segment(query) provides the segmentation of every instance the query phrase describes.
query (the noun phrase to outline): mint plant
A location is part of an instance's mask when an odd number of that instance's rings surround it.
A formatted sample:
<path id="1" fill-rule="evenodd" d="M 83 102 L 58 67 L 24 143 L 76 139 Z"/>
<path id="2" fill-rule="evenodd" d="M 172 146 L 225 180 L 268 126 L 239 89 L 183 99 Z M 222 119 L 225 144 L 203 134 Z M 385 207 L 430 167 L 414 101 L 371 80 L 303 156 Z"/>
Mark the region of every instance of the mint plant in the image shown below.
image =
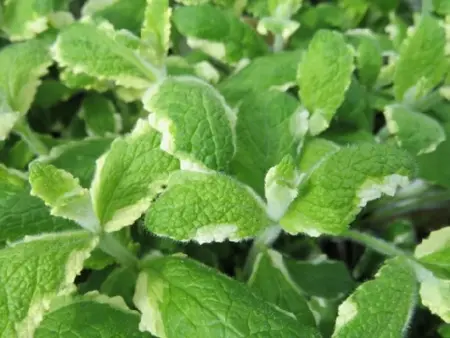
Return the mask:
<path id="1" fill-rule="evenodd" d="M 60 0 L 8 0 L 0 3 L 0 243 L 0 338 L 59 337 L 318 337 L 450 337 L 450 6 L 448 0 L 398 1 L 202 0 Z"/>

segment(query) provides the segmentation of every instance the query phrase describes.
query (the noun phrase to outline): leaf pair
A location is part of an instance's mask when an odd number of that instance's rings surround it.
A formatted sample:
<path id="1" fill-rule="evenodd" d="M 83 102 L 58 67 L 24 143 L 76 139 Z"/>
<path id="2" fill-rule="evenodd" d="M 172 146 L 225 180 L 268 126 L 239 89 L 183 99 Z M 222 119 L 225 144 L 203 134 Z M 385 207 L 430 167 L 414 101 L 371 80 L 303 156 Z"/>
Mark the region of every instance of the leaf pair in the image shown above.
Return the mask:
<path id="1" fill-rule="evenodd" d="M 178 168 L 178 161 L 158 148 L 162 137 L 144 121 L 140 121 L 132 133 L 128 136 L 116 139 L 112 144 L 110 150 L 97 161 L 97 166 L 90 191 L 80 186 L 79 181 L 68 173 L 51 165 L 40 162 L 34 162 L 30 167 L 30 180 L 32 187 L 32 193 L 43 199 L 51 208 L 53 214 L 73 220 L 93 231 L 98 231 L 100 227 L 106 231 L 115 231 L 131 224 L 148 208 L 152 198 L 149 185 L 160 175 Z"/>

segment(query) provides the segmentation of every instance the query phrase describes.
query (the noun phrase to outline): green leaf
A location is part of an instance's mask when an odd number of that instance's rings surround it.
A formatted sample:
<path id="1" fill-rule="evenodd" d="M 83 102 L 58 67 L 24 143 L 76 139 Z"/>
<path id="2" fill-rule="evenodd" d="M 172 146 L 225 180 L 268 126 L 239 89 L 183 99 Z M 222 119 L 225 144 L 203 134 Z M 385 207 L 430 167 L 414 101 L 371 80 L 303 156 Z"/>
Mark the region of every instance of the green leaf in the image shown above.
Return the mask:
<path id="1" fill-rule="evenodd" d="M 53 57 L 61 67 L 67 67 L 76 74 L 82 73 L 100 80 L 111 81 L 120 86 L 142 89 L 146 88 L 160 76 L 159 71 L 149 64 L 144 62 L 138 54 L 124 43 L 124 39 L 110 27 L 105 24 L 98 27 L 91 23 L 74 23 L 61 32 L 52 48 Z"/>
<path id="2" fill-rule="evenodd" d="M 336 111 L 343 101 L 345 97 L 345 93 L 350 85 L 352 72 L 354 68 L 353 63 L 353 52 L 346 43 L 342 35 L 336 32 L 327 30 L 320 30 L 314 36 L 299 66 L 297 77 L 300 88 L 299 94 L 302 102 L 310 114 L 309 127 L 312 135 L 318 134 L 327 128 Z"/>
<path id="3" fill-rule="evenodd" d="M 90 252 L 96 244 L 96 240 L 88 233 L 84 231 L 58 233 L 31 237 L 26 237 L 24 241 L 0 250 L 0 314 L 0 330 L 2 338 L 17 337 L 34 337 L 33 332 L 41 320 L 44 312 L 49 306 L 50 302 L 53 298 L 71 293 L 75 290 L 74 281 L 76 276 L 82 269 L 84 260 L 88 257 Z"/>
<path id="4" fill-rule="evenodd" d="M 132 307 L 134 306 L 132 300 L 135 290 L 136 281 L 138 276 L 138 271 L 132 266 L 127 267 L 118 267 L 110 273 L 100 287 L 100 292 L 111 297 L 116 296 L 120 296 L 124 299 L 128 306 Z"/>
<path id="5" fill-rule="evenodd" d="M 373 86 L 377 79 L 381 69 L 383 61 L 381 53 L 381 49 L 378 42 L 375 37 L 371 36 L 361 36 L 356 52 L 356 66 L 358 71 L 358 75 L 360 82 L 369 88 Z"/>
<path id="6" fill-rule="evenodd" d="M 450 280 L 446 279 L 446 280 L 435 278 L 434 276 L 430 276 L 421 282 L 420 289 L 420 295 L 422 303 L 425 306 L 434 314 L 438 316 L 447 323 L 450 323 Z"/>
<path id="7" fill-rule="evenodd" d="M 126 337 L 132 338 L 151 337 L 150 333 L 143 333 L 138 331 L 139 317 L 139 313 L 129 309 L 120 297 L 111 298 L 97 293 L 91 293 L 81 297 L 77 297 L 73 299 L 64 299 L 53 305 L 49 313 L 45 315 L 43 320 L 37 329 L 34 337 L 39 338 L 56 338 L 73 336 L 80 337 L 100 338 L 105 336 Z"/>
<path id="8" fill-rule="evenodd" d="M 193 240 L 199 243 L 220 242 L 226 239 L 236 241 L 255 236 L 262 230 L 271 224 L 267 216 L 264 204 L 252 190 L 229 176 L 217 173 L 201 173 L 180 171 L 175 173 L 164 183 L 167 187 L 151 206 L 146 215 L 145 225 L 148 230 L 157 235 L 181 241 Z"/>
<path id="9" fill-rule="evenodd" d="M 275 166 L 269 169 L 265 178 L 265 195 L 267 202 L 267 212 L 271 219 L 278 220 L 282 217 L 292 202 L 298 196 L 298 187 L 304 178 L 304 174 L 302 175 L 297 169 L 293 158 L 289 155 L 287 155 Z"/>
<path id="10" fill-rule="evenodd" d="M 424 15 L 420 20 L 412 35 L 405 40 L 402 44 L 398 61 L 396 62 L 394 78 L 394 92 L 398 101 L 404 100 L 413 101 L 423 97 L 441 81 L 446 71 L 445 46 L 445 32 L 437 20 L 430 16 Z"/>
<path id="11" fill-rule="evenodd" d="M 304 261 L 289 259 L 285 258 L 285 264 L 290 276 L 295 283 L 302 291 L 302 292 L 310 297 L 315 297 L 321 299 L 339 299 L 346 296 L 349 292 L 353 290 L 355 286 L 355 282 L 352 278 L 348 269 L 342 261 L 337 261 L 329 260 L 320 255 L 318 258 L 312 261 Z"/>
<path id="12" fill-rule="evenodd" d="M 450 227 L 444 227 L 431 233 L 428 238 L 422 241 L 415 249 L 415 257 L 425 266 L 439 276 L 445 278 L 450 278 Z"/>
<path id="13" fill-rule="evenodd" d="M 218 88 L 225 97 L 229 103 L 235 104 L 248 95 L 271 89 L 278 89 L 285 90 L 295 85 L 297 67 L 301 57 L 301 51 L 290 51 L 259 57 L 253 60 L 246 66 L 242 69 L 226 78 L 218 84 Z"/>
<path id="14" fill-rule="evenodd" d="M 419 172 L 419 176 L 429 181 L 440 185 L 446 187 L 450 188 L 450 162 L 446 159 L 450 158 L 450 123 L 446 123 L 443 125 L 446 135 L 446 140 L 439 145 L 434 152 L 418 156 L 417 159 L 420 168 Z"/>
<path id="15" fill-rule="evenodd" d="M 84 5 L 82 9 L 82 16 L 89 16 L 96 19 L 99 18 L 103 18 L 109 22 L 117 29 L 125 29 L 137 34 L 139 33 L 144 17 L 146 0 L 135 0 L 131 1 L 127 0 L 106 0 L 101 1 L 95 0 L 89 0 Z"/>
<path id="16" fill-rule="evenodd" d="M 93 211 L 90 194 L 88 190 L 79 186 L 79 180 L 75 178 L 69 173 L 52 165 L 34 161 L 29 168 L 29 180 L 32 187 L 31 195 L 41 198 L 51 209 L 51 214 L 75 221 L 83 227 L 92 231 L 96 231 L 99 225 L 99 223 Z"/>
<path id="17" fill-rule="evenodd" d="M 303 324 L 308 325 L 315 326 L 315 320 L 302 291 L 294 282 L 286 268 L 281 254 L 273 250 L 266 250 L 257 256 L 254 264 L 252 273 L 249 279 L 248 284 L 254 292 L 258 294 L 267 301 L 276 305 L 282 309 L 295 315 L 298 321 Z"/>
<path id="18" fill-rule="evenodd" d="M 294 155 L 300 139 L 307 132 L 307 118 L 299 109 L 299 102 L 288 94 L 276 91 L 261 91 L 261 92 L 248 95 L 239 106 L 238 117 L 236 125 L 236 153 L 231 163 L 231 171 L 238 179 L 252 187 L 262 196 L 264 192 L 264 178 L 268 170 L 280 162 L 285 154 Z"/>
<path id="19" fill-rule="evenodd" d="M 415 175 L 416 167 L 414 159 L 407 153 L 399 149 L 386 145 L 366 143 L 342 148 L 328 157 L 313 171 L 299 195 L 280 222 L 283 228 L 290 233 L 304 232 L 312 236 L 317 236 L 324 233 L 337 235 L 345 231 L 358 213 L 369 201 L 379 198 L 382 194 L 393 195 L 397 187 L 406 185 L 409 181 L 407 177 Z"/>
<path id="20" fill-rule="evenodd" d="M 62 82 L 52 79 L 45 79 L 39 87 L 38 87 L 33 104 L 35 106 L 45 109 L 47 109 L 56 105 L 61 102 L 66 101 L 76 92 L 70 88 L 66 87 Z"/>
<path id="21" fill-rule="evenodd" d="M 230 162 L 235 152 L 235 131 L 236 115 L 226 103 L 223 97 L 211 86 L 205 82 L 194 77 L 185 76 L 168 78 L 148 90 L 143 99 L 144 107 L 150 113 L 149 120 L 152 126 L 163 134 L 161 148 L 180 159 L 181 169 L 196 168 L 203 170 L 210 169 L 222 171 L 227 170 Z"/>
<path id="22" fill-rule="evenodd" d="M 150 187 L 152 182 L 160 176 L 179 168 L 179 162 L 174 158 L 160 149 L 161 135 L 150 127 L 144 120 L 139 120 L 133 132 L 127 136 L 115 140 L 111 145 L 111 149 L 98 160 L 95 175 L 91 187 L 92 198 L 95 212 L 103 229 L 109 232 L 118 230 L 133 223 L 148 208 L 153 197 Z"/>
<path id="23" fill-rule="evenodd" d="M 83 90 L 81 89 L 90 90 L 94 90 L 100 92 L 105 92 L 111 87 L 111 83 L 104 79 L 101 80 L 92 76 L 90 76 L 84 73 L 76 73 L 68 68 L 65 68 L 60 71 L 59 77 L 62 84 L 71 89 L 76 90 Z"/>
<path id="24" fill-rule="evenodd" d="M 89 188 L 94 175 L 96 161 L 101 155 L 107 151 L 112 141 L 112 138 L 86 138 L 78 141 L 71 141 L 59 146 L 53 147 L 48 156 L 39 157 L 39 161 L 45 163 L 50 164 L 60 169 L 62 169 L 68 172 L 80 180 L 81 187 Z"/>
<path id="25" fill-rule="evenodd" d="M 163 64 L 169 48 L 170 42 L 170 36 L 171 24 L 170 19 L 172 10 L 169 6 L 169 0 L 147 0 L 147 6 L 145 12 L 145 18 L 141 32 L 141 38 L 147 46 L 146 47 L 147 53 L 149 53 L 150 59 L 157 64 Z"/>
<path id="26" fill-rule="evenodd" d="M 439 328 L 438 330 L 439 334 L 442 338 L 449 338 L 450 336 L 450 324 L 442 324 Z"/>
<path id="27" fill-rule="evenodd" d="M 372 4 L 371 5 L 376 7 L 385 13 L 389 13 L 393 11 L 395 11 L 399 4 L 399 0 L 370 0 L 368 1 Z"/>
<path id="28" fill-rule="evenodd" d="M 15 112 L 11 107 L 8 102 L 6 94 L 4 90 L 0 88 L 0 141 L 5 141 L 8 137 L 10 132 L 19 119 L 20 115 L 19 112 Z"/>
<path id="29" fill-rule="evenodd" d="M 73 229 L 78 227 L 75 223 L 61 218 L 51 216 L 48 209 L 43 202 L 39 199 L 30 195 L 30 189 L 26 180 L 21 174 L 13 170 L 0 165 L 0 243 L 16 241 L 22 238 L 26 235 L 33 235 L 48 232 L 54 232 Z"/>
<path id="30" fill-rule="evenodd" d="M 341 148 L 335 143 L 331 141 L 321 138 L 311 138 L 306 140 L 301 150 L 300 156 L 299 167 L 300 171 L 306 173 L 310 173 L 313 171 L 329 156 Z"/>
<path id="31" fill-rule="evenodd" d="M 340 306 L 334 334 L 332 338 L 347 337 L 351 336 L 358 337 L 364 336 L 373 337 L 401 337 L 405 335 L 410 320 L 416 303 L 418 290 L 416 278 L 414 271 L 405 258 L 398 257 L 388 261 L 378 272 L 375 279 L 361 284 L 352 295 L 343 302 Z"/>
<path id="32" fill-rule="evenodd" d="M 157 336 L 174 338 L 183 337 L 293 337 L 320 337 L 315 328 L 300 324 L 293 315 L 279 310 L 251 292 L 247 286 L 218 273 L 214 270 L 190 259 L 172 256 L 152 259 L 148 261 L 138 279 L 134 301 L 142 315 L 139 329 L 148 331 Z M 185 282 L 188 277 L 190 282 Z"/>
<path id="33" fill-rule="evenodd" d="M 386 125 L 390 134 L 394 136 L 398 145 L 416 155 L 426 154 L 435 151 L 438 146 L 446 140 L 446 135 L 442 126 L 433 118 L 421 113 L 413 111 L 402 105 L 396 104 L 385 107 L 384 114 L 386 121 Z"/>
<path id="34" fill-rule="evenodd" d="M 334 142 L 338 145 L 343 146 L 351 144 L 373 143 L 377 143 L 376 140 L 375 135 L 370 132 L 366 130 L 362 130 L 358 129 L 355 130 L 351 128 L 337 128 L 335 129 L 328 129 L 323 135 L 323 137 L 330 141 Z"/>
<path id="35" fill-rule="evenodd" d="M 450 13 L 450 4 L 448 1 L 444 0 L 433 0 L 433 5 L 435 12 L 436 12 L 442 15 L 449 15 Z"/>
<path id="36" fill-rule="evenodd" d="M 29 109 L 33 100 L 40 82 L 39 78 L 47 73 L 47 69 L 52 63 L 46 43 L 39 40 L 32 40 L 24 42 L 9 45 L 1 49 L 0 54 L 0 64 L 9 66 L 0 68 L 0 90 L 2 91 L 0 99 L 2 110 L 5 110 L 7 104 L 15 112 L 24 115 Z M 3 94 L 7 98 L 5 103 Z"/>
<path id="37" fill-rule="evenodd" d="M 375 115 L 369 104 L 369 92 L 353 75 L 351 83 L 345 95 L 345 99 L 338 109 L 334 117 L 334 122 L 331 128 L 342 129 L 346 128 L 360 129 L 366 130 L 371 133 L 374 128 L 374 119 Z M 329 128 L 326 132 L 330 132 Z"/>
<path id="38" fill-rule="evenodd" d="M 32 38 L 48 29 L 50 15 L 57 11 L 63 11 L 67 9 L 69 1 L 65 0 L 11 0 L 6 2 L 5 0 L 2 11 L 2 29 L 8 36 L 10 40 L 24 40 Z"/>
<path id="39" fill-rule="evenodd" d="M 105 136 L 117 134 L 121 128 L 121 119 L 112 102 L 100 94 L 90 94 L 85 97 L 80 108 L 80 114 L 83 118 L 85 122 L 88 135 L 95 136 Z"/>
<path id="40" fill-rule="evenodd" d="M 178 7 L 174 10 L 173 17 L 174 24 L 180 33 L 187 37 L 187 43 L 192 48 L 197 48 L 217 59 L 234 65 L 242 59 L 247 58 L 251 59 L 255 57 L 266 53 L 268 49 L 263 39 L 249 26 L 231 12 L 225 11 L 207 4 L 203 5 L 183 7 Z"/>

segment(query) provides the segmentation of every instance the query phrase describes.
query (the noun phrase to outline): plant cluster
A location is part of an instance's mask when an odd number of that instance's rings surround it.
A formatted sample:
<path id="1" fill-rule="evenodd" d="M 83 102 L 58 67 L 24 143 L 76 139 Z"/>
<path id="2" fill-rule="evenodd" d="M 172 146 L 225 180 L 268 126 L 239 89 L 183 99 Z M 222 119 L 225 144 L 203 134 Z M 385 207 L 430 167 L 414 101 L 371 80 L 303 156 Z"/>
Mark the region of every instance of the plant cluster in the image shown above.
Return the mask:
<path id="1" fill-rule="evenodd" d="M 343 0 L 325 1 L 279 0 L 6 0 L 0 6 L 0 338 L 107 337 L 217 338 L 222 337 L 371 337 L 450 337 L 450 204 L 450 0 Z"/>

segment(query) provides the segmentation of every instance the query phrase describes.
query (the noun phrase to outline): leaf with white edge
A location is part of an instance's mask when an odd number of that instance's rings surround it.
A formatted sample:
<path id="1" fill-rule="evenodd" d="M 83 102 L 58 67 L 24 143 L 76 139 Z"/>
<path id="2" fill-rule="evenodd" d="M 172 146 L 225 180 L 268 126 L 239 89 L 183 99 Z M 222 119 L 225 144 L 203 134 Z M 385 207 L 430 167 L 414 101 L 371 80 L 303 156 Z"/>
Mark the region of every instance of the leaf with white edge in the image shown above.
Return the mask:
<path id="1" fill-rule="evenodd" d="M 98 92 L 104 92 L 108 90 L 112 85 L 111 81 L 103 80 L 93 77 L 81 72 L 75 73 L 68 68 L 65 68 L 60 71 L 59 75 L 61 83 L 71 89 L 78 90 L 83 89 L 90 90 L 94 90 Z"/>
<path id="2" fill-rule="evenodd" d="M 53 298 L 69 294 L 75 291 L 74 279 L 82 269 L 84 261 L 96 244 L 97 240 L 89 233 L 85 231 L 74 231 L 30 237 L 25 237 L 25 240 L 0 250 L 0 314 L 0 330 L 2 338 L 19 337 L 33 337 L 33 332 L 42 319 L 44 311 L 48 309 Z"/>
<path id="3" fill-rule="evenodd" d="M 257 29 L 260 34 L 267 35 L 269 31 L 273 34 L 281 36 L 284 41 L 285 41 L 299 28 L 300 24 L 298 21 L 289 19 L 301 8 L 303 0 L 268 0 L 268 15 L 260 19 L 258 23 Z M 274 45 L 274 50 L 278 51 L 279 47 Z"/>
<path id="4" fill-rule="evenodd" d="M 112 102 L 103 96 L 102 95 L 93 93 L 86 96 L 81 105 L 79 112 L 85 122 L 88 135 L 95 136 L 105 136 L 117 134 L 121 128 L 121 117 L 117 112 Z"/>
<path id="5" fill-rule="evenodd" d="M 420 289 L 420 295 L 422 304 L 427 307 L 430 311 L 441 318 L 447 323 L 450 323 L 450 280 L 446 279 L 438 279 L 433 276 L 429 276 L 421 282 Z"/>
<path id="6" fill-rule="evenodd" d="M 9 65 L 0 68 L 0 89 L 6 97 L 6 102 L 13 111 L 23 115 L 28 111 L 33 100 L 40 82 L 39 78 L 47 73 L 47 69 L 52 63 L 47 44 L 43 41 L 37 40 L 28 41 L 9 45 L 1 49 L 0 54 L 0 65 Z M 2 102 L 2 110 L 5 108 Z"/>
<path id="7" fill-rule="evenodd" d="M 220 242 L 225 240 L 238 241 L 256 236 L 262 230 L 271 224 L 266 212 L 265 206 L 258 196 L 247 186 L 228 176 L 217 173 L 204 173 L 180 171 L 171 175 L 166 184 L 167 188 L 152 204 L 146 214 L 145 225 L 148 230 L 157 235 L 181 241 L 193 240 L 199 243 Z"/>
<path id="8" fill-rule="evenodd" d="M 295 319 L 294 315 L 281 310 L 266 302 L 250 290 L 248 286 L 219 273 L 215 270 L 188 258 L 171 256 L 152 259 L 146 262 L 141 273 L 138 278 L 134 300 L 136 306 L 142 313 L 140 325 L 140 330 L 149 332 L 161 338 L 208 337 L 224 338 L 229 337 L 300 337 L 304 338 L 321 337 L 316 329 L 310 326 L 304 325 Z"/>
<path id="9" fill-rule="evenodd" d="M 395 194 L 397 187 L 402 187 L 409 183 L 409 177 L 416 174 L 416 164 L 414 158 L 403 150 L 387 145 L 365 143 L 360 145 L 356 145 L 342 148 L 329 156 L 312 172 L 299 195 L 290 206 L 284 217 L 280 221 L 281 226 L 289 233 L 296 233 L 303 232 L 312 236 L 317 236 L 323 233 L 338 235 L 347 229 L 349 225 L 364 206 L 370 201 L 378 198 L 385 194 L 391 196 Z"/>
<path id="10" fill-rule="evenodd" d="M 413 34 L 404 41 L 400 49 L 399 59 L 396 63 L 394 78 L 394 92 L 398 101 L 404 100 L 409 101 L 414 101 L 424 96 L 440 82 L 444 76 L 447 65 L 445 57 L 445 32 L 438 20 L 428 15 L 423 15 L 414 30 Z"/>
<path id="11" fill-rule="evenodd" d="M 2 17 L 2 30 L 7 34 L 9 39 L 13 41 L 30 39 L 43 32 L 48 29 L 49 23 L 49 17 L 54 13 L 58 11 L 63 11 L 68 8 L 69 0 L 10 0 L 4 2 Z"/>
<path id="12" fill-rule="evenodd" d="M 229 103 L 235 104 L 252 93 L 256 93 L 267 90 L 274 89 L 284 91 L 295 85 L 296 81 L 296 72 L 298 64 L 301 58 L 301 51 L 288 51 L 259 57 L 253 60 L 246 66 L 242 69 L 226 78 L 218 84 L 218 88 Z"/>
<path id="13" fill-rule="evenodd" d="M 131 1 L 127 0 L 88 0 L 83 6 L 82 11 L 82 15 L 91 17 L 95 19 L 100 18 L 104 19 L 111 23 L 116 29 L 125 29 L 137 34 L 139 33 L 144 17 L 146 0 L 135 0 Z"/>
<path id="14" fill-rule="evenodd" d="M 207 4 L 204 5 L 183 7 L 178 7 L 174 10 L 173 17 L 173 23 L 180 33 L 187 37 L 187 43 L 192 48 L 197 48 L 209 55 L 217 59 L 234 65 L 242 59 L 251 59 L 266 53 L 268 49 L 263 39 L 248 25 L 239 19 L 234 13 L 222 10 Z"/>
<path id="15" fill-rule="evenodd" d="M 226 171 L 235 152 L 235 134 L 236 114 L 227 104 L 221 94 L 209 84 L 197 78 L 188 76 L 181 76 L 166 79 L 148 90 L 143 99 L 144 107 L 150 113 L 149 122 L 155 129 L 162 133 L 161 149 L 180 159 L 181 169 L 193 169 L 204 170 L 211 169 L 221 171 Z"/>
<path id="16" fill-rule="evenodd" d="M 19 240 L 28 235 L 34 235 L 49 232 L 55 232 L 65 230 L 77 229 L 80 227 L 73 222 L 60 218 L 51 216 L 48 209 L 40 199 L 30 195 L 30 190 L 25 175 L 12 169 L 7 168 L 0 165 L 0 242 L 10 242 Z"/>
<path id="17" fill-rule="evenodd" d="M 89 188 L 94 175 L 96 160 L 104 153 L 108 150 L 112 141 L 112 138 L 86 138 L 82 140 L 72 141 L 52 148 L 49 155 L 39 157 L 37 161 L 49 164 L 51 164 L 57 168 L 65 170 L 80 180 L 81 187 Z"/>
<path id="18" fill-rule="evenodd" d="M 240 180 L 249 185 L 262 196 L 264 192 L 264 178 L 268 170 L 280 162 L 284 155 L 295 155 L 296 149 L 302 137 L 307 131 L 307 116 L 300 110 L 299 102 L 290 95 L 276 91 L 263 91 L 246 96 L 239 106 L 238 117 L 236 124 L 236 153 L 231 163 L 231 172 Z"/>
<path id="19" fill-rule="evenodd" d="M 331 141 L 321 138 L 311 138 L 306 140 L 302 148 L 300 153 L 299 168 L 301 172 L 306 173 L 310 173 L 320 165 L 326 158 L 340 149 L 340 147 L 335 143 Z"/>
<path id="20" fill-rule="evenodd" d="M 448 226 L 432 232 L 431 233 L 428 238 L 423 240 L 415 249 L 415 256 L 421 263 L 440 277 L 445 278 L 450 278 L 450 228 Z"/>
<path id="21" fill-rule="evenodd" d="M 248 284 L 253 291 L 261 296 L 267 301 L 276 305 L 282 309 L 295 315 L 298 321 L 303 324 L 308 325 L 315 326 L 315 321 L 312 313 L 305 298 L 304 293 L 292 279 L 284 263 L 282 255 L 276 251 L 272 250 L 267 250 L 262 252 L 256 257 L 251 276 L 248 281 Z"/>
<path id="22" fill-rule="evenodd" d="M 179 161 L 160 149 L 161 135 L 155 130 L 150 127 L 148 123 L 143 120 L 139 120 L 131 134 L 117 139 L 113 142 L 109 151 L 98 160 L 94 178 L 91 187 L 91 193 L 95 212 L 103 229 L 109 232 L 116 231 L 133 223 L 149 206 L 153 197 L 151 190 L 151 183 L 159 177 L 179 168 Z"/>
<path id="23" fill-rule="evenodd" d="M 169 48 L 170 42 L 170 35 L 171 25 L 170 21 L 172 10 L 169 6 L 169 0 L 147 0 L 147 6 L 145 12 L 145 17 L 141 33 L 141 38 L 146 46 L 146 53 L 149 53 L 150 59 L 156 64 L 163 64 Z"/>
<path id="24" fill-rule="evenodd" d="M 416 155 L 426 154 L 435 151 L 439 144 L 446 140 L 446 136 L 445 131 L 438 121 L 431 117 L 422 113 L 413 111 L 402 105 L 396 104 L 385 107 L 384 114 L 386 121 L 386 125 L 390 134 L 394 136 L 398 145 Z"/>
<path id="25" fill-rule="evenodd" d="M 10 106 L 7 100 L 6 93 L 3 89 L 0 88 L 0 141 L 3 141 L 7 139 L 10 132 L 20 117 L 19 113 L 14 111 Z"/>
<path id="26" fill-rule="evenodd" d="M 153 337 L 148 333 L 143 333 L 138 330 L 139 321 L 140 317 L 138 312 L 130 310 L 124 302 L 122 298 L 116 297 L 111 298 L 93 291 L 81 297 L 65 298 L 55 301 L 50 310 L 44 317 L 36 331 L 34 337 L 37 338 L 58 338 L 74 336 L 79 337 L 99 338 L 106 337 L 123 337 L 136 338 Z"/>
<path id="27" fill-rule="evenodd" d="M 52 165 L 34 161 L 29 167 L 29 180 L 32 188 L 31 195 L 41 198 L 51 209 L 51 214 L 75 221 L 83 227 L 92 231 L 98 230 L 99 222 L 95 215 L 92 207 L 91 198 L 87 189 L 81 187 L 78 180 L 69 173 Z"/>
<path id="28" fill-rule="evenodd" d="M 350 297 L 349 297 L 340 305 L 333 338 L 346 337 L 404 337 L 415 306 L 417 302 L 418 287 L 414 270 L 406 259 L 402 257 L 398 257 L 388 261 L 378 272 L 375 279 L 361 284 Z"/>
<path id="29" fill-rule="evenodd" d="M 294 160 L 291 155 L 287 155 L 275 166 L 269 169 L 265 177 L 265 195 L 267 202 L 267 211 L 270 218 L 277 221 L 282 218 L 282 217 L 292 202 L 298 195 L 298 188 L 305 175 L 300 173 L 300 171 L 296 168 Z"/>
<path id="30" fill-rule="evenodd" d="M 112 81 L 116 84 L 121 86 L 141 89 L 146 88 L 158 79 L 160 75 L 158 70 L 150 64 L 145 62 L 136 52 L 125 44 L 120 34 L 107 25 L 96 26 L 91 23 L 83 23 L 79 22 L 69 26 L 62 30 L 52 48 L 52 53 L 54 58 L 61 67 L 66 67 L 76 74 L 82 73 L 100 80 Z"/>
<path id="31" fill-rule="evenodd" d="M 310 114 L 309 125 L 310 131 L 312 135 L 316 135 L 328 128 L 330 122 L 336 111 L 344 100 L 346 92 L 351 82 L 351 75 L 354 69 L 353 60 L 353 53 L 349 46 L 345 43 L 343 36 L 338 32 L 326 30 L 319 30 L 314 36 L 309 45 L 307 52 L 303 57 L 298 69 L 298 82 L 300 89 L 299 93 L 302 103 Z"/>

